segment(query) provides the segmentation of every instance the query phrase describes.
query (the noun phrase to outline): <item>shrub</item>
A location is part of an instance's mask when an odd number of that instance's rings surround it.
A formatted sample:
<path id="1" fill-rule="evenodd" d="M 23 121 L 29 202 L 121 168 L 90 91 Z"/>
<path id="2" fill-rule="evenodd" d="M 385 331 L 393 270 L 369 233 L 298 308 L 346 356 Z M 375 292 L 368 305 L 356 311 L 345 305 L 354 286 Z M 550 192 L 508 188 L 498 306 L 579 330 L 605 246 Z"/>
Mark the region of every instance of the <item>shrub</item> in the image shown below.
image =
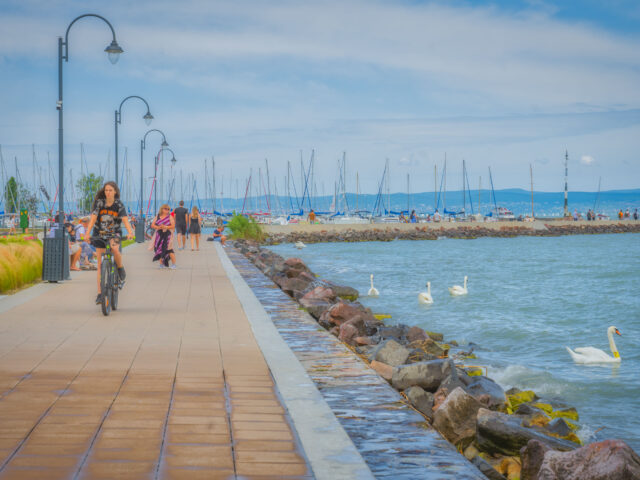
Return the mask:
<path id="1" fill-rule="evenodd" d="M 28 240 L 18 237 L 0 239 L 0 294 L 21 288 L 40 279 L 42 274 L 42 245 L 40 241 L 34 240 Z"/>
<path id="2" fill-rule="evenodd" d="M 259 242 L 263 242 L 265 235 L 260 224 L 257 223 L 255 219 L 250 217 L 248 218 L 243 215 L 234 214 L 231 220 L 227 223 L 227 227 L 232 231 L 232 238 L 252 240 Z"/>

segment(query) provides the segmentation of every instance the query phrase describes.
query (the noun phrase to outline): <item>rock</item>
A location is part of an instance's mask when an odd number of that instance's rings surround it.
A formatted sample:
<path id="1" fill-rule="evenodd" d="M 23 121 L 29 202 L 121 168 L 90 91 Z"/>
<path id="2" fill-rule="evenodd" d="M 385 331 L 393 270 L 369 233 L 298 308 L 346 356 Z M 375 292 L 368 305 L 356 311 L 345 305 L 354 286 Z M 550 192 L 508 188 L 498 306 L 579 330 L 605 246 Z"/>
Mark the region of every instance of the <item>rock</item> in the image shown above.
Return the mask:
<path id="1" fill-rule="evenodd" d="M 502 388 L 496 382 L 489 378 L 484 376 L 472 377 L 473 381 L 466 386 L 466 391 L 477 399 L 484 403 L 487 408 L 492 409 L 502 409 L 506 408 L 507 402 L 507 398 Z M 482 396 L 483 400 L 480 400 Z"/>
<path id="2" fill-rule="evenodd" d="M 521 475 L 521 480 L 530 480 L 537 479 L 539 470 L 544 458 L 545 454 L 552 449 L 548 446 L 537 440 L 533 439 L 528 441 L 527 445 L 520 450 L 520 455 L 522 464 Z"/>
<path id="3" fill-rule="evenodd" d="M 338 339 L 344 343 L 355 346 L 356 344 L 355 339 L 359 334 L 358 327 L 351 322 L 340 325 L 339 330 Z"/>
<path id="4" fill-rule="evenodd" d="M 297 277 L 300 273 L 304 271 L 308 272 L 310 271 L 301 259 L 297 258 L 289 258 L 284 262 L 285 268 L 285 272 L 288 277 L 292 278 Z"/>
<path id="5" fill-rule="evenodd" d="M 424 340 L 416 340 L 409 343 L 408 347 L 414 349 L 419 350 L 426 354 L 439 358 L 443 356 L 445 352 L 436 342 L 429 338 Z"/>
<path id="6" fill-rule="evenodd" d="M 561 437 L 565 437 L 574 432 L 572 430 L 563 418 L 555 418 L 549 422 L 546 426 L 546 430 Z"/>
<path id="7" fill-rule="evenodd" d="M 570 452 L 545 451 L 539 466 L 534 463 L 540 459 L 540 451 L 545 449 L 531 442 L 523 449 L 523 480 L 527 478 L 531 480 L 550 480 L 554 479 L 573 480 L 623 480 L 640 478 L 640 458 L 624 441 L 613 439 L 590 444 Z M 538 455 L 531 455 L 528 450 L 538 450 Z M 524 476 L 525 471 L 528 477 Z"/>
<path id="8" fill-rule="evenodd" d="M 335 300 L 335 296 L 331 290 L 325 287 L 319 286 L 303 295 L 299 300 L 300 305 L 305 308 L 314 318 L 319 319 L 322 313 L 326 310 L 331 307 L 333 300 Z"/>
<path id="9" fill-rule="evenodd" d="M 494 466 L 498 472 L 507 478 L 507 480 L 511 480 L 515 479 L 520 480 L 521 472 L 521 465 L 519 457 L 504 457 L 498 464 Z"/>
<path id="10" fill-rule="evenodd" d="M 294 297 L 294 291 L 303 292 L 310 286 L 310 282 L 306 281 L 306 279 L 299 277 L 294 278 L 290 278 L 285 276 L 276 276 L 273 280 L 283 291 L 283 292 L 292 297 Z"/>
<path id="11" fill-rule="evenodd" d="M 470 440 L 475 436 L 476 430 L 476 418 L 478 411 L 482 408 L 482 404 L 473 397 L 465 392 L 460 386 L 451 392 L 437 410 L 435 410 L 433 417 L 434 418 L 433 425 L 446 439 L 455 445 Z"/>
<path id="12" fill-rule="evenodd" d="M 442 333 L 431 332 L 429 331 L 425 331 L 426 334 L 433 340 L 440 342 L 442 342 L 444 338 Z"/>
<path id="13" fill-rule="evenodd" d="M 351 287 L 347 286 L 337 285 L 331 282 L 326 282 L 328 285 L 334 292 L 338 297 L 345 299 L 352 302 L 358 299 L 360 293 L 355 289 Z"/>
<path id="14" fill-rule="evenodd" d="M 425 331 L 419 327 L 415 326 L 413 326 L 408 330 L 407 335 L 407 340 L 410 342 L 426 340 L 428 338 L 429 338 Z"/>
<path id="15" fill-rule="evenodd" d="M 517 408 L 514 413 L 518 415 L 532 415 L 540 412 L 544 413 L 542 410 L 529 404 L 520 404 Z"/>
<path id="16" fill-rule="evenodd" d="M 483 473 L 488 479 L 493 480 L 506 480 L 504 476 L 501 474 L 492 466 L 485 460 L 479 456 L 475 456 L 470 462 Z"/>
<path id="17" fill-rule="evenodd" d="M 304 307 L 308 312 L 308 313 L 316 319 L 319 319 L 323 312 L 327 310 L 331 307 L 331 303 L 322 300 L 310 299 L 305 300 L 303 296 L 299 301 L 302 307 Z M 338 327 L 333 327 L 336 328 L 336 332 Z"/>
<path id="18" fill-rule="evenodd" d="M 327 287 L 322 286 L 318 286 L 313 289 L 305 294 L 300 300 L 320 300 L 331 303 L 335 302 L 335 295 L 331 289 Z"/>
<path id="19" fill-rule="evenodd" d="M 370 363 L 370 367 L 376 371 L 381 377 L 388 381 L 390 381 L 392 377 L 393 371 L 393 367 L 389 365 L 374 360 Z"/>
<path id="20" fill-rule="evenodd" d="M 546 435 L 536 430 L 522 426 L 520 418 L 481 408 L 477 416 L 477 431 L 476 441 L 480 449 L 491 454 L 498 453 L 509 455 L 517 455 L 520 449 L 527 444 L 529 440 L 536 439 L 555 449 L 566 451 L 575 449 L 576 445 L 568 441 Z"/>
<path id="21" fill-rule="evenodd" d="M 437 390 L 435 394 L 434 404 L 434 410 L 438 409 L 452 391 L 458 388 L 466 389 L 465 385 L 458 377 L 455 367 L 448 376 L 442 381 Z"/>
<path id="22" fill-rule="evenodd" d="M 367 336 L 359 336 L 355 338 L 355 341 L 357 345 L 375 345 L 374 341 L 371 337 Z"/>
<path id="23" fill-rule="evenodd" d="M 433 401 L 434 397 L 432 393 L 426 391 L 420 387 L 416 386 L 412 386 L 405 390 L 404 393 L 407 397 L 409 401 L 415 408 L 426 416 L 427 416 L 430 421 L 433 417 Z"/>
<path id="24" fill-rule="evenodd" d="M 436 391 L 441 382 L 449 374 L 452 369 L 452 362 L 449 360 L 440 360 L 436 360 L 416 363 L 408 365 L 403 365 L 396 368 L 393 373 L 392 382 L 393 387 L 399 390 L 404 390 L 411 386 L 419 386 L 428 391 L 432 392 Z"/>
<path id="25" fill-rule="evenodd" d="M 333 324 L 339 326 L 344 323 L 357 317 L 361 319 L 361 311 L 354 307 L 343 302 L 338 302 L 331 307 L 329 311 L 329 321 Z"/>
<path id="26" fill-rule="evenodd" d="M 408 350 L 393 339 L 389 339 L 380 344 L 373 352 L 373 359 L 395 367 L 396 366 L 403 365 L 406 361 L 409 355 L 409 350 Z"/>
<path id="27" fill-rule="evenodd" d="M 378 334 L 384 339 L 394 339 L 399 342 L 404 344 L 408 342 L 406 342 L 406 337 L 408 329 L 407 325 L 403 325 L 385 326 L 383 323 L 378 329 Z"/>
<path id="28" fill-rule="evenodd" d="M 429 354 L 420 349 L 414 349 L 410 351 L 408 363 L 413 363 L 434 360 L 438 359 L 438 357 L 434 355 Z"/>
<path id="29" fill-rule="evenodd" d="M 474 444 L 470 444 L 464 451 L 463 454 L 468 460 L 472 460 L 474 457 L 480 453 L 476 446 Z"/>

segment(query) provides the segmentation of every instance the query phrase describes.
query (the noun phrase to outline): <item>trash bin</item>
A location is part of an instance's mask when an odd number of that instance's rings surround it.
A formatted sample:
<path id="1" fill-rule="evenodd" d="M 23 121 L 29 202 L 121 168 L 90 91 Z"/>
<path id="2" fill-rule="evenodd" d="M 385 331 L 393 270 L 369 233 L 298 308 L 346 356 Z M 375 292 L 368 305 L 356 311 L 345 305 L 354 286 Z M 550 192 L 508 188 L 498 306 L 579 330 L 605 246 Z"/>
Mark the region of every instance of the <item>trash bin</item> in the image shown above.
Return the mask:
<path id="1" fill-rule="evenodd" d="M 145 238 L 145 222 L 144 217 L 139 217 L 136 223 L 135 230 L 135 235 L 136 243 L 143 243 Z"/>
<path id="2" fill-rule="evenodd" d="M 50 282 L 56 282 L 70 279 L 70 260 L 68 242 L 68 235 L 65 229 L 55 229 L 55 236 L 51 238 L 47 237 L 45 232 L 45 237 L 43 240 L 43 257 L 42 280 Z"/>

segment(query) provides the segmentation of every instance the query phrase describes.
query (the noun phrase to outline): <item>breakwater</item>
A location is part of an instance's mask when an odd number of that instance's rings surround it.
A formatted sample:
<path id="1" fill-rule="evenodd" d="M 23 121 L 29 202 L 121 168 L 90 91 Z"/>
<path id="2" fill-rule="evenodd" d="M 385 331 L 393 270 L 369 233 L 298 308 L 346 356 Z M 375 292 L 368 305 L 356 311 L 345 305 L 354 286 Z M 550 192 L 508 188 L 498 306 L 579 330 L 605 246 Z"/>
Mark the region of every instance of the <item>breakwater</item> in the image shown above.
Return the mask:
<path id="1" fill-rule="evenodd" d="M 554 458 L 576 463 L 580 457 L 581 466 L 588 465 L 584 455 L 599 451 L 619 448 L 622 442 L 593 444 L 582 449 L 568 439 L 578 422 L 575 409 L 544 398 L 536 398 L 534 392 L 505 391 L 485 376 L 478 376 L 468 348 L 458 347 L 455 341 L 438 334 L 399 324 L 387 324 L 357 302 L 357 291 L 321 280 L 299 260 L 283 258 L 255 245 L 240 244 L 239 248 L 249 259 L 288 295 L 296 300 L 322 326 L 348 345 L 404 395 L 447 438 L 476 463 L 489 462 L 510 478 L 516 478 L 516 470 L 522 461 L 522 478 L 539 478 L 528 473 L 536 462 L 522 453 L 522 448 L 529 448 L 533 439 L 558 451 L 568 447 L 574 456 L 544 454 L 537 465 L 542 468 Z M 617 465 L 637 466 L 637 457 L 631 455 Z M 567 425 L 564 436 L 549 430 Z M 613 469 L 611 461 L 599 463 Z M 579 478 L 595 478 L 585 474 Z M 606 478 L 626 478 L 613 475 Z M 557 435 L 568 437 L 561 441 Z"/>
<path id="2" fill-rule="evenodd" d="M 545 221 L 537 220 L 533 222 L 448 222 L 409 224 L 358 224 L 346 225 L 324 224 L 309 224 L 271 225 L 263 227 L 267 236 L 264 244 L 294 243 L 299 241 L 305 243 L 334 242 L 388 241 L 399 239 L 404 240 L 435 240 L 442 237 L 468 239 L 484 237 L 493 237 L 504 238 L 520 236 L 547 236 L 626 233 L 640 233 L 640 221 Z"/>

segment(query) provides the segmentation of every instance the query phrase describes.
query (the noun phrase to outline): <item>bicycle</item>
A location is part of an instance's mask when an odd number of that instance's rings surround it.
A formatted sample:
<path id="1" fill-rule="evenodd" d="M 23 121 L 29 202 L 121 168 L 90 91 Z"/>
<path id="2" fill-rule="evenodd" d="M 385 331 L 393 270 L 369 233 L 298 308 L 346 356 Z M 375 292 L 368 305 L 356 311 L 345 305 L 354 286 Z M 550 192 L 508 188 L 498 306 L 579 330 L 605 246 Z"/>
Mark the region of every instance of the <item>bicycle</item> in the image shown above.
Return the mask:
<path id="1" fill-rule="evenodd" d="M 93 240 L 102 240 L 105 244 L 105 251 L 102 255 L 100 278 L 101 294 L 101 308 L 103 315 L 108 316 L 112 310 L 117 310 L 118 306 L 118 295 L 124 284 L 120 279 L 116 263 L 111 250 L 111 240 L 116 239 L 120 240 L 120 235 L 106 232 L 100 232 L 100 236 L 90 238 Z"/>

